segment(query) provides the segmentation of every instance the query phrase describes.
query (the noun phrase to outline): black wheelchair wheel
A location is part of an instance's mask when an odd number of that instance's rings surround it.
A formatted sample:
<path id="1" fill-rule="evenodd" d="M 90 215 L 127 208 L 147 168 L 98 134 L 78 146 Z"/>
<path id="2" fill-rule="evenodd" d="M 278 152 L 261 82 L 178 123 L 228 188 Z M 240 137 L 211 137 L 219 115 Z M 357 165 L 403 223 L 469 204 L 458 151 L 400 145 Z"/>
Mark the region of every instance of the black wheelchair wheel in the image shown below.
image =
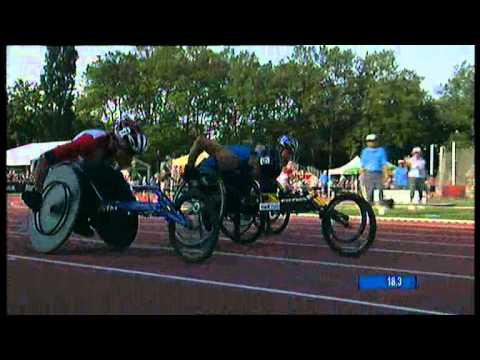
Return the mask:
<path id="1" fill-rule="evenodd" d="M 179 194 L 175 200 L 175 206 L 190 222 L 190 227 L 185 227 L 173 221 L 169 222 L 169 240 L 176 254 L 183 258 L 186 262 L 195 263 L 204 261 L 211 256 L 218 242 L 219 230 L 219 215 L 217 205 L 214 201 L 203 193 L 198 189 L 192 188 Z"/>
<path id="2" fill-rule="evenodd" d="M 322 217 L 322 233 L 327 243 L 331 249 L 342 256 L 357 257 L 364 253 L 372 244 L 376 235 L 376 220 L 374 212 L 369 203 L 355 193 L 342 193 L 334 198 L 328 205 Z"/>
<path id="3" fill-rule="evenodd" d="M 111 248 L 115 250 L 123 250 L 127 248 L 132 244 L 136 237 L 138 229 L 138 215 L 117 212 L 115 213 L 106 213 L 98 215 L 94 226 L 101 239 Z"/>
<path id="4" fill-rule="evenodd" d="M 30 233 L 30 238 L 32 246 L 36 251 L 43 253 L 52 253 L 59 249 L 70 236 L 80 211 L 82 195 L 80 183 L 78 174 L 72 166 L 68 163 L 62 163 L 51 168 L 44 182 L 42 193 L 42 205 L 39 211 L 31 214 L 30 222 L 31 226 Z"/>
<path id="5" fill-rule="evenodd" d="M 273 234 L 277 235 L 283 232 L 286 228 L 289 222 L 290 216 L 290 212 L 270 211 L 266 216 L 266 234 Z"/>
<path id="6" fill-rule="evenodd" d="M 226 206 L 229 210 L 222 220 L 221 227 L 222 232 L 236 243 L 241 244 L 250 244 L 254 242 L 260 237 L 264 230 L 265 226 L 265 218 L 259 211 L 259 205 L 261 201 L 261 196 L 259 184 L 255 181 L 252 181 L 247 196 L 242 197 L 241 203 L 239 206 L 240 210 L 237 211 L 230 209 L 238 206 Z M 235 192 L 235 189 L 230 190 Z"/>
<path id="7" fill-rule="evenodd" d="M 209 200 L 217 210 L 219 220 L 223 218 L 226 212 L 226 189 L 223 180 L 215 174 L 200 174 L 200 178 L 189 182 L 181 181 L 174 195 L 173 199 L 174 203 L 179 197 L 193 189 L 196 189 L 209 198 Z"/>
<path id="8" fill-rule="evenodd" d="M 123 211 L 105 212 L 97 212 L 100 201 L 94 191 L 91 184 L 93 184 L 104 200 L 109 202 L 118 201 L 132 201 L 136 200 L 129 186 L 124 179 L 120 172 L 108 166 L 86 165 L 82 168 L 84 172 L 83 185 L 91 202 L 89 205 L 90 211 L 88 215 L 91 219 L 91 224 L 95 229 L 100 237 L 111 249 L 118 250 L 123 250 L 129 247 L 135 239 L 138 231 L 138 215 Z"/>

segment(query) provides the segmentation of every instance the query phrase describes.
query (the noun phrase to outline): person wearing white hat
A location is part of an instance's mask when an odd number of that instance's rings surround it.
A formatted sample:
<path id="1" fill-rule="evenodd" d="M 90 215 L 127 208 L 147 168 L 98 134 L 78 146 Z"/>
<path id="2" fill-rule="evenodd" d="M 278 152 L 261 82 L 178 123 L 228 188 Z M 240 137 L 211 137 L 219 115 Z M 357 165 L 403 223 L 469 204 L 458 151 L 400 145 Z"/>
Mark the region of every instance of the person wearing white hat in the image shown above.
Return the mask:
<path id="1" fill-rule="evenodd" d="M 426 164 L 425 160 L 421 156 L 422 152 L 420 147 L 413 147 L 411 154 L 412 155 L 408 162 L 409 173 L 408 173 L 410 192 L 410 203 L 413 203 L 414 195 L 417 190 L 419 194 L 419 201 L 421 204 L 423 196 L 424 186 L 426 175 Z"/>
<path id="2" fill-rule="evenodd" d="M 379 198 L 380 202 L 383 202 L 383 189 L 384 183 L 383 179 L 386 175 L 387 167 L 387 156 L 384 148 L 378 146 L 377 134 L 370 134 L 366 136 L 367 147 L 362 150 L 360 158 L 361 158 L 361 173 L 367 194 L 367 200 L 372 204 L 374 200 L 374 190 L 379 189 Z"/>

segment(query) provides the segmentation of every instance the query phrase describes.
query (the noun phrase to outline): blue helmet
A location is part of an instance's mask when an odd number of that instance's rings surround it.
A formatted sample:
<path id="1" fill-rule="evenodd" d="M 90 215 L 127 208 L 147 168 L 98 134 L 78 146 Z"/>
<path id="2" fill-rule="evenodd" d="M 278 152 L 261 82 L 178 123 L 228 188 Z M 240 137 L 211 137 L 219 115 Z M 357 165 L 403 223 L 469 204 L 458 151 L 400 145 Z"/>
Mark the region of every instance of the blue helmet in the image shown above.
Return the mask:
<path id="1" fill-rule="evenodd" d="M 291 151 L 294 155 L 298 150 L 299 146 L 298 142 L 295 138 L 291 137 L 288 135 L 283 135 L 278 138 L 278 142 L 282 147 L 287 149 Z"/>

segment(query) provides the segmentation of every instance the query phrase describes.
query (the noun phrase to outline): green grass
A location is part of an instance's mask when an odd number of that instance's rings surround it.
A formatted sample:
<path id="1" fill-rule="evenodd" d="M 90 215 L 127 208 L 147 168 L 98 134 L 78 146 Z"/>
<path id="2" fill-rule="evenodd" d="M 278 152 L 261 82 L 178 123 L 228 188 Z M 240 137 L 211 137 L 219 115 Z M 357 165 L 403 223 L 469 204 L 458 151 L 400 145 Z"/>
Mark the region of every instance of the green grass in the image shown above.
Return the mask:
<path id="1" fill-rule="evenodd" d="M 380 218 L 397 217 L 409 218 L 432 219 L 455 220 L 474 220 L 474 209 L 460 209 L 453 207 L 439 208 L 441 207 L 420 206 L 416 206 L 415 210 L 409 210 L 408 207 L 396 207 L 393 209 L 385 209 L 385 215 L 379 215 L 379 209 L 376 205 L 374 209 L 376 216 Z M 354 209 L 349 206 L 336 209 L 348 215 L 359 215 L 359 211 L 358 208 Z"/>
<path id="2" fill-rule="evenodd" d="M 415 211 L 410 210 L 407 208 L 402 208 L 386 209 L 385 214 L 382 216 L 378 215 L 378 211 L 376 208 L 375 211 L 376 215 L 380 217 L 399 217 L 412 218 L 433 219 L 464 220 L 474 220 L 475 215 L 473 209 L 466 209 L 444 208 L 421 207 L 417 206 Z"/>
<path id="3" fill-rule="evenodd" d="M 471 207 L 475 206 L 475 200 L 473 199 L 466 199 L 446 198 L 433 198 L 428 200 L 429 204 L 452 204 L 456 206 L 471 206 Z"/>

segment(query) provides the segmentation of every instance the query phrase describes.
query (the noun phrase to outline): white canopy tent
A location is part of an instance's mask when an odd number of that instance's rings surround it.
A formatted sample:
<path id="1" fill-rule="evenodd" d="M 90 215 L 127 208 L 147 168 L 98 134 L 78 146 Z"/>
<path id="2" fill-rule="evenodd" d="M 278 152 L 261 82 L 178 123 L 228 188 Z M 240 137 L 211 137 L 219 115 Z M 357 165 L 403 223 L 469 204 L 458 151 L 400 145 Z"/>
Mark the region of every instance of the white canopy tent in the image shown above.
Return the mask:
<path id="1" fill-rule="evenodd" d="M 31 161 L 38 158 L 44 153 L 60 145 L 67 143 L 69 141 L 61 141 L 57 142 L 32 143 L 18 147 L 7 150 L 7 159 L 6 166 L 29 166 Z"/>

